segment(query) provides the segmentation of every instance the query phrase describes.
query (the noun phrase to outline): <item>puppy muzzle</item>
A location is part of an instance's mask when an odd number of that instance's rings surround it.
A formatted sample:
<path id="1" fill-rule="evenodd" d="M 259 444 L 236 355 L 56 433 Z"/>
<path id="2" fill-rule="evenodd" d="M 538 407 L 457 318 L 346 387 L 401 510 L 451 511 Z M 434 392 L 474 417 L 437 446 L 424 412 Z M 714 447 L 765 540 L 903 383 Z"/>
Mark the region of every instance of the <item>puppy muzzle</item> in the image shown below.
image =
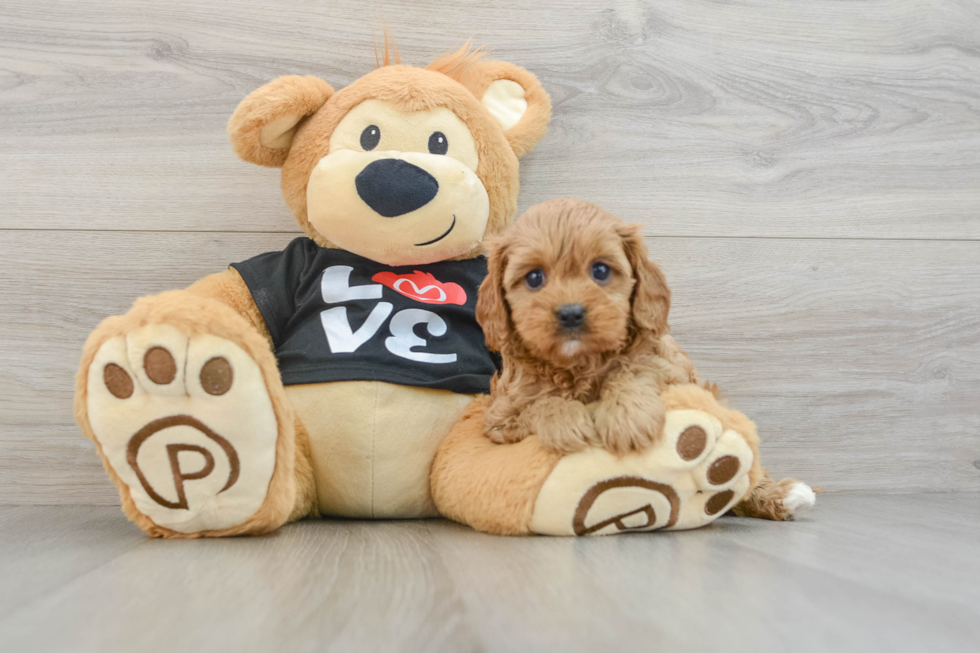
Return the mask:
<path id="1" fill-rule="evenodd" d="M 556 312 L 556 320 L 564 332 L 571 333 L 576 333 L 582 330 L 586 319 L 586 309 L 580 304 L 563 304 Z"/>

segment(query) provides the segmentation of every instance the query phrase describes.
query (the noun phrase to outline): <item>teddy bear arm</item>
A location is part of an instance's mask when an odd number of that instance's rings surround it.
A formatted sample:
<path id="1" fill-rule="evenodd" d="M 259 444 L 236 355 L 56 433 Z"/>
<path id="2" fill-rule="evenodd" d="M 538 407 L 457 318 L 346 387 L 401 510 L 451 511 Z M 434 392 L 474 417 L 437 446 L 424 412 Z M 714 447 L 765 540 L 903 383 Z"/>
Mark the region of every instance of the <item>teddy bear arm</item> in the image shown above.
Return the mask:
<path id="1" fill-rule="evenodd" d="M 217 300 L 229 306 L 242 316 L 272 345 L 272 339 L 264 319 L 245 282 L 237 271 L 232 267 L 227 270 L 204 277 L 190 286 L 185 290 L 200 297 Z"/>
<path id="2" fill-rule="evenodd" d="M 742 414 L 720 405 L 709 390 L 691 385 L 670 385 L 659 395 L 667 414 L 662 434 L 649 449 L 618 456 L 598 445 L 565 456 L 548 450 L 538 437 L 529 437 L 516 444 L 495 444 L 482 434 L 482 416 L 490 399 L 475 400 L 441 445 L 431 472 L 432 492 L 442 515 L 488 532 L 502 534 L 599 535 L 662 529 L 688 529 L 706 525 L 740 502 L 765 474 L 758 465 L 757 440 L 754 424 Z M 765 492 L 747 503 L 755 505 L 774 494 Z"/>
<path id="3" fill-rule="evenodd" d="M 545 449 L 538 437 L 530 437 L 516 444 L 496 445 L 483 435 L 483 415 L 490 398 L 481 398 L 473 401 L 449 434 L 443 440 L 433 462 L 430 480 L 433 500 L 442 515 L 457 522 L 468 524 L 479 530 L 501 535 L 529 535 L 535 503 L 542 486 L 563 455 Z"/>

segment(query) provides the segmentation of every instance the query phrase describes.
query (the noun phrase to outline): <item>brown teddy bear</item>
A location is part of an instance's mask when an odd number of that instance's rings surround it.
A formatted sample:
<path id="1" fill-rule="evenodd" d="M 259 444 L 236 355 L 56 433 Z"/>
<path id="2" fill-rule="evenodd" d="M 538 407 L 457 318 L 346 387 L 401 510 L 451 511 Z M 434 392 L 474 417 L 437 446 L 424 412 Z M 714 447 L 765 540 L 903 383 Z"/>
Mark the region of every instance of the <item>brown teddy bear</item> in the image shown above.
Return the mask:
<path id="1" fill-rule="evenodd" d="M 152 536 L 182 538 L 270 532 L 288 521 L 321 514 L 366 518 L 420 518 L 442 514 L 494 532 L 591 533 L 701 525 L 716 516 L 674 519 L 675 510 L 648 496 L 651 480 L 630 488 L 604 488 L 625 473 L 654 475 L 664 463 L 656 452 L 639 462 L 611 459 L 598 449 L 563 458 L 543 451 L 534 437 L 515 445 L 493 445 L 464 417 L 476 397 L 487 394 L 497 366 L 475 318 L 476 292 L 487 271 L 482 241 L 501 232 L 514 218 L 519 184 L 518 158 L 530 151 L 548 129 L 550 100 L 534 75 L 510 63 L 483 61 L 481 52 L 465 47 L 420 69 L 391 62 L 386 41 L 384 58 L 376 69 L 339 91 L 316 77 L 284 76 L 254 91 L 236 109 L 227 129 L 236 152 L 247 162 L 282 168 L 282 193 L 306 237 L 202 279 L 186 289 L 138 299 L 126 315 L 108 318 L 87 339 L 76 381 L 75 416 L 84 434 L 94 441 L 130 519 Z M 728 481 L 738 498 L 748 490 L 753 459 L 751 422 L 724 409 L 697 388 L 665 397 L 669 443 L 692 424 L 707 433 L 700 462 L 729 448 L 742 462 L 740 473 Z M 724 435 L 734 428 L 743 438 Z"/>
<path id="2" fill-rule="evenodd" d="M 481 240 L 502 231 L 514 218 L 519 185 L 518 158 L 530 151 L 544 134 L 550 119 L 550 99 L 532 74 L 510 63 L 482 61 L 482 51 L 464 48 L 419 69 L 391 61 L 386 44 L 383 63 L 339 92 L 316 77 L 286 76 L 271 82 L 249 95 L 234 112 L 227 129 L 236 152 L 247 162 L 282 168 L 282 193 L 305 234 L 282 251 L 262 255 L 200 280 L 187 289 L 139 299 L 126 315 L 107 319 L 88 337 L 77 378 L 76 417 L 84 433 L 95 442 L 106 468 L 119 490 L 126 515 L 151 535 L 171 538 L 270 532 L 289 520 L 320 514 L 375 518 L 437 516 L 429 489 L 429 471 L 437 446 L 475 396 L 488 392 L 495 367 L 474 316 L 477 289 L 486 273 Z"/>

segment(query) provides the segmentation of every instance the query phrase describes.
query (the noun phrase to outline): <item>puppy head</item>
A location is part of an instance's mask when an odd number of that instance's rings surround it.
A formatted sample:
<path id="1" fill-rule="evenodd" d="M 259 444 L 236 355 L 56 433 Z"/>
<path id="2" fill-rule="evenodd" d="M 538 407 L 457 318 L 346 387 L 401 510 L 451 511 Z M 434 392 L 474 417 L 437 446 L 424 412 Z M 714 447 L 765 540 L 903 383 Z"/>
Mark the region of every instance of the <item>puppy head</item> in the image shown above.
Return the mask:
<path id="1" fill-rule="evenodd" d="M 670 292 L 661 270 L 647 259 L 647 252 L 637 225 L 629 225 L 595 205 L 578 199 L 552 200 L 532 207 L 504 234 L 490 243 L 488 261 L 489 273 L 480 290 L 476 314 L 491 349 L 506 351 L 510 344 L 522 343 L 532 355 L 564 367 L 582 358 L 620 350 L 636 332 L 647 331 L 659 336 L 667 332 Z"/>

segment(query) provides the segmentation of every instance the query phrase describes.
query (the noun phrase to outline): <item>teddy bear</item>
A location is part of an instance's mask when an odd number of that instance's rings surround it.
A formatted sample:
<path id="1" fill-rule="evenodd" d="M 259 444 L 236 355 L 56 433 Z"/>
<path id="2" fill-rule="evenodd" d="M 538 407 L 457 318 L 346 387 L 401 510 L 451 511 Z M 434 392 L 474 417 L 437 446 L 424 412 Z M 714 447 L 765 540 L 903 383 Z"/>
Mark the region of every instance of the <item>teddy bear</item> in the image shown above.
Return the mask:
<path id="1" fill-rule="evenodd" d="M 475 316 L 476 292 L 487 271 L 483 240 L 501 233 L 516 215 L 520 157 L 532 150 L 545 133 L 551 116 L 550 98 L 534 75 L 512 63 L 485 60 L 484 51 L 466 46 L 423 67 L 402 65 L 386 43 L 377 68 L 338 91 L 317 77 L 289 75 L 268 83 L 247 96 L 232 114 L 227 130 L 235 152 L 246 162 L 280 168 L 282 195 L 304 234 L 283 249 L 236 263 L 183 289 L 137 299 L 127 314 L 105 319 L 86 340 L 76 380 L 75 417 L 119 491 L 124 513 L 150 536 L 176 538 L 266 533 L 305 517 L 420 518 L 442 515 L 499 533 L 595 534 L 702 525 L 739 500 L 753 483 L 753 427 L 695 389 L 665 400 L 669 408 L 665 452 L 696 424 L 706 435 L 695 459 L 669 462 L 685 474 L 724 453 L 739 457 L 740 472 L 726 481 L 732 499 L 712 512 L 698 505 L 679 515 L 676 498 L 648 497 L 659 486 L 643 471 L 663 467 L 664 452 L 651 452 L 642 462 L 608 459 L 598 450 L 562 459 L 530 439 L 517 445 L 495 446 L 475 429 L 473 415 L 489 392 L 498 361 L 487 347 Z M 623 475 L 641 480 L 623 488 Z"/>
<path id="2" fill-rule="evenodd" d="M 418 518 L 438 515 L 428 484 L 435 449 L 473 399 L 487 392 L 496 367 L 473 315 L 477 289 L 486 272 L 482 240 L 502 231 L 515 216 L 519 186 L 518 159 L 538 144 L 550 121 L 551 101 L 535 76 L 514 64 L 484 60 L 484 51 L 466 46 L 423 67 L 404 66 L 387 40 L 377 68 L 339 91 L 315 76 L 283 76 L 254 91 L 236 108 L 227 128 L 234 150 L 246 162 L 281 168 L 282 195 L 305 235 L 280 250 L 237 263 L 186 288 L 138 299 L 127 314 L 105 319 L 87 339 L 76 381 L 75 414 L 83 433 L 93 440 L 128 517 L 151 536 L 183 538 L 270 532 L 290 520 L 319 515 L 371 518 Z"/>

